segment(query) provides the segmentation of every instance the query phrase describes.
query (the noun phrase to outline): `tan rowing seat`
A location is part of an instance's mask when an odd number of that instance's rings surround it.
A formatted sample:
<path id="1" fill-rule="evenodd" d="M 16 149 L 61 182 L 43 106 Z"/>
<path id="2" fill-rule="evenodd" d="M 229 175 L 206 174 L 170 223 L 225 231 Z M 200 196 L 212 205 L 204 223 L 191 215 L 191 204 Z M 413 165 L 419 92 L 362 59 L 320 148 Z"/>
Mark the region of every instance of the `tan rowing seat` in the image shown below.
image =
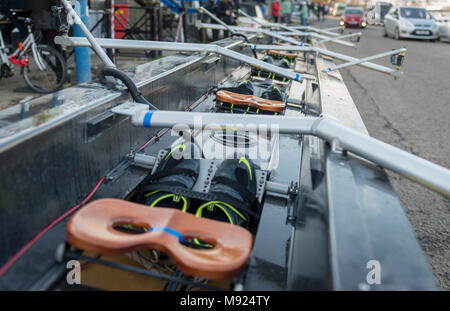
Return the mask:
<path id="1" fill-rule="evenodd" d="M 231 92 L 229 91 L 221 90 L 216 93 L 216 99 L 220 101 L 228 103 L 234 105 L 240 105 L 251 106 L 258 109 L 268 111 L 280 113 L 286 108 L 286 104 L 280 101 L 271 100 L 262 98 L 252 95 L 245 95 Z"/>
<path id="2" fill-rule="evenodd" d="M 285 52 L 281 51 L 273 50 L 268 50 L 267 53 L 271 55 L 285 57 L 292 58 L 296 58 L 297 56 L 296 54 L 292 53 Z"/>
<path id="3" fill-rule="evenodd" d="M 88 204 L 73 215 L 68 224 L 67 239 L 70 244 L 79 249 L 99 253 L 103 255 L 117 255 L 144 248 L 160 250 L 168 255 L 182 272 L 188 275 L 193 275 L 212 280 L 228 280 L 238 275 L 246 263 L 251 251 L 253 240 L 252 235 L 244 228 L 226 223 L 198 217 L 178 210 L 167 208 L 153 208 L 138 204 L 116 199 L 99 199 Z M 180 244 L 180 237 L 187 239 L 197 238 L 214 246 L 210 249 L 194 249 Z M 146 233 L 132 234 L 119 231 L 114 227 L 128 224 L 149 229 Z"/>

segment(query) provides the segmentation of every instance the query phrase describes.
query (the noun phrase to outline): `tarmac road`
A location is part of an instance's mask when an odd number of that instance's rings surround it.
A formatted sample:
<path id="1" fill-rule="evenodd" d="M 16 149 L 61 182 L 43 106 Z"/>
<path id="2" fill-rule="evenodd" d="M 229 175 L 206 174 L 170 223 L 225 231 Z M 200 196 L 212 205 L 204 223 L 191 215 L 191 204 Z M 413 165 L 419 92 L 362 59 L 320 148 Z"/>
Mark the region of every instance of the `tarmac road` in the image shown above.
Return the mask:
<path id="1" fill-rule="evenodd" d="M 341 70 L 341 74 L 371 136 L 393 145 L 448 168 L 450 167 L 450 42 L 436 42 L 405 40 L 396 41 L 395 39 L 382 37 L 382 26 L 370 26 L 363 31 L 360 47 L 358 50 L 332 43 L 326 45 L 328 49 L 360 58 L 396 48 L 404 47 L 408 49 L 403 67 L 404 77 L 398 80 L 386 75 L 355 66 Z M 450 290 L 450 200 L 445 198 L 395 174 L 389 173 L 390 179 L 399 196 L 420 243 L 427 255 L 438 284 L 443 290 Z M 338 26 L 337 19 L 329 19 L 324 22 L 316 22 L 314 26 L 319 28 Z M 389 57 L 373 61 L 382 65 L 391 66 Z M 344 33 L 360 31 L 352 29 Z"/>

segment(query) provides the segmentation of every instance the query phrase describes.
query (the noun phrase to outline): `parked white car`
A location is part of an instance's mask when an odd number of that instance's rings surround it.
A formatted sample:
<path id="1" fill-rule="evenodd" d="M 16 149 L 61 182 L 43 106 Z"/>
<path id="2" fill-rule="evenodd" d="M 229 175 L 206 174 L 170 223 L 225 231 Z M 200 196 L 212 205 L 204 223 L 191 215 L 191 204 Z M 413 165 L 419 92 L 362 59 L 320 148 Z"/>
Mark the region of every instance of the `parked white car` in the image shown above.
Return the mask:
<path id="1" fill-rule="evenodd" d="M 443 40 L 450 40 L 450 11 L 436 11 L 434 12 L 430 12 L 430 13 L 433 17 L 434 18 L 438 28 L 438 34 L 440 39 Z"/>
<path id="2" fill-rule="evenodd" d="M 392 8 L 385 17 L 384 24 L 384 36 L 391 36 L 398 40 L 402 38 L 421 39 L 426 39 L 434 41 L 439 38 L 437 25 L 432 17 L 424 8 L 418 7 L 405 7 L 401 6 Z"/>

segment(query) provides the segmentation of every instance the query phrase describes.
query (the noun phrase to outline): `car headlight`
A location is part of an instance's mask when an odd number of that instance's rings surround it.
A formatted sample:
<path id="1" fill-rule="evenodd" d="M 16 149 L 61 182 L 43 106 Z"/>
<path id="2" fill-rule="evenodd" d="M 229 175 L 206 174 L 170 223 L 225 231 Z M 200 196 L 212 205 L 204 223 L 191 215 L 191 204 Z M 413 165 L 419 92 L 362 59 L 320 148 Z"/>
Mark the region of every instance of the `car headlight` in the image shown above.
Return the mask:
<path id="1" fill-rule="evenodd" d="M 406 20 L 401 20 L 400 22 L 400 26 L 407 28 L 413 27 L 413 24 L 410 22 Z"/>

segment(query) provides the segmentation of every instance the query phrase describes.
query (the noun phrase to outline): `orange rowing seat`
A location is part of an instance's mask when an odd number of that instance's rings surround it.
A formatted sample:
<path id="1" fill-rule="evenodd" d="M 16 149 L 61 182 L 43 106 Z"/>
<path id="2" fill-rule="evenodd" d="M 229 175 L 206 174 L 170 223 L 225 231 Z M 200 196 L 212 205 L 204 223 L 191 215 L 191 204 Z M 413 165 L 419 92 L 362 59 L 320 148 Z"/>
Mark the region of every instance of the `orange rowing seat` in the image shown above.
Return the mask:
<path id="1" fill-rule="evenodd" d="M 274 50 L 269 50 L 266 52 L 270 55 L 279 56 L 279 57 L 296 58 L 297 56 L 297 54 L 280 51 Z"/>
<path id="2" fill-rule="evenodd" d="M 166 253 L 174 262 L 180 271 L 188 275 L 193 275 L 212 280 L 228 280 L 238 275 L 246 263 L 250 254 L 253 242 L 253 236 L 244 228 L 226 223 L 199 217 L 170 208 L 153 208 L 131 202 L 115 199 L 99 199 L 88 204 L 73 215 L 68 224 L 67 239 L 70 244 L 79 249 L 99 253 L 103 255 L 115 255 L 122 254 L 140 249 L 155 249 Z M 208 249 L 194 249 L 181 244 L 182 240 L 197 238 L 214 246 Z M 146 233 L 132 234 L 119 231 L 115 228 L 123 225 L 131 225 L 146 229 Z"/>
<path id="3" fill-rule="evenodd" d="M 286 107 L 286 103 L 279 101 L 266 99 L 262 98 L 252 95 L 245 95 L 223 90 L 219 90 L 221 91 L 216 92 L 216 100 L 220 101 L 234 105 L 250 106 L 260 110 L 269 111 L 277 113 L 281 113 Z"/>

